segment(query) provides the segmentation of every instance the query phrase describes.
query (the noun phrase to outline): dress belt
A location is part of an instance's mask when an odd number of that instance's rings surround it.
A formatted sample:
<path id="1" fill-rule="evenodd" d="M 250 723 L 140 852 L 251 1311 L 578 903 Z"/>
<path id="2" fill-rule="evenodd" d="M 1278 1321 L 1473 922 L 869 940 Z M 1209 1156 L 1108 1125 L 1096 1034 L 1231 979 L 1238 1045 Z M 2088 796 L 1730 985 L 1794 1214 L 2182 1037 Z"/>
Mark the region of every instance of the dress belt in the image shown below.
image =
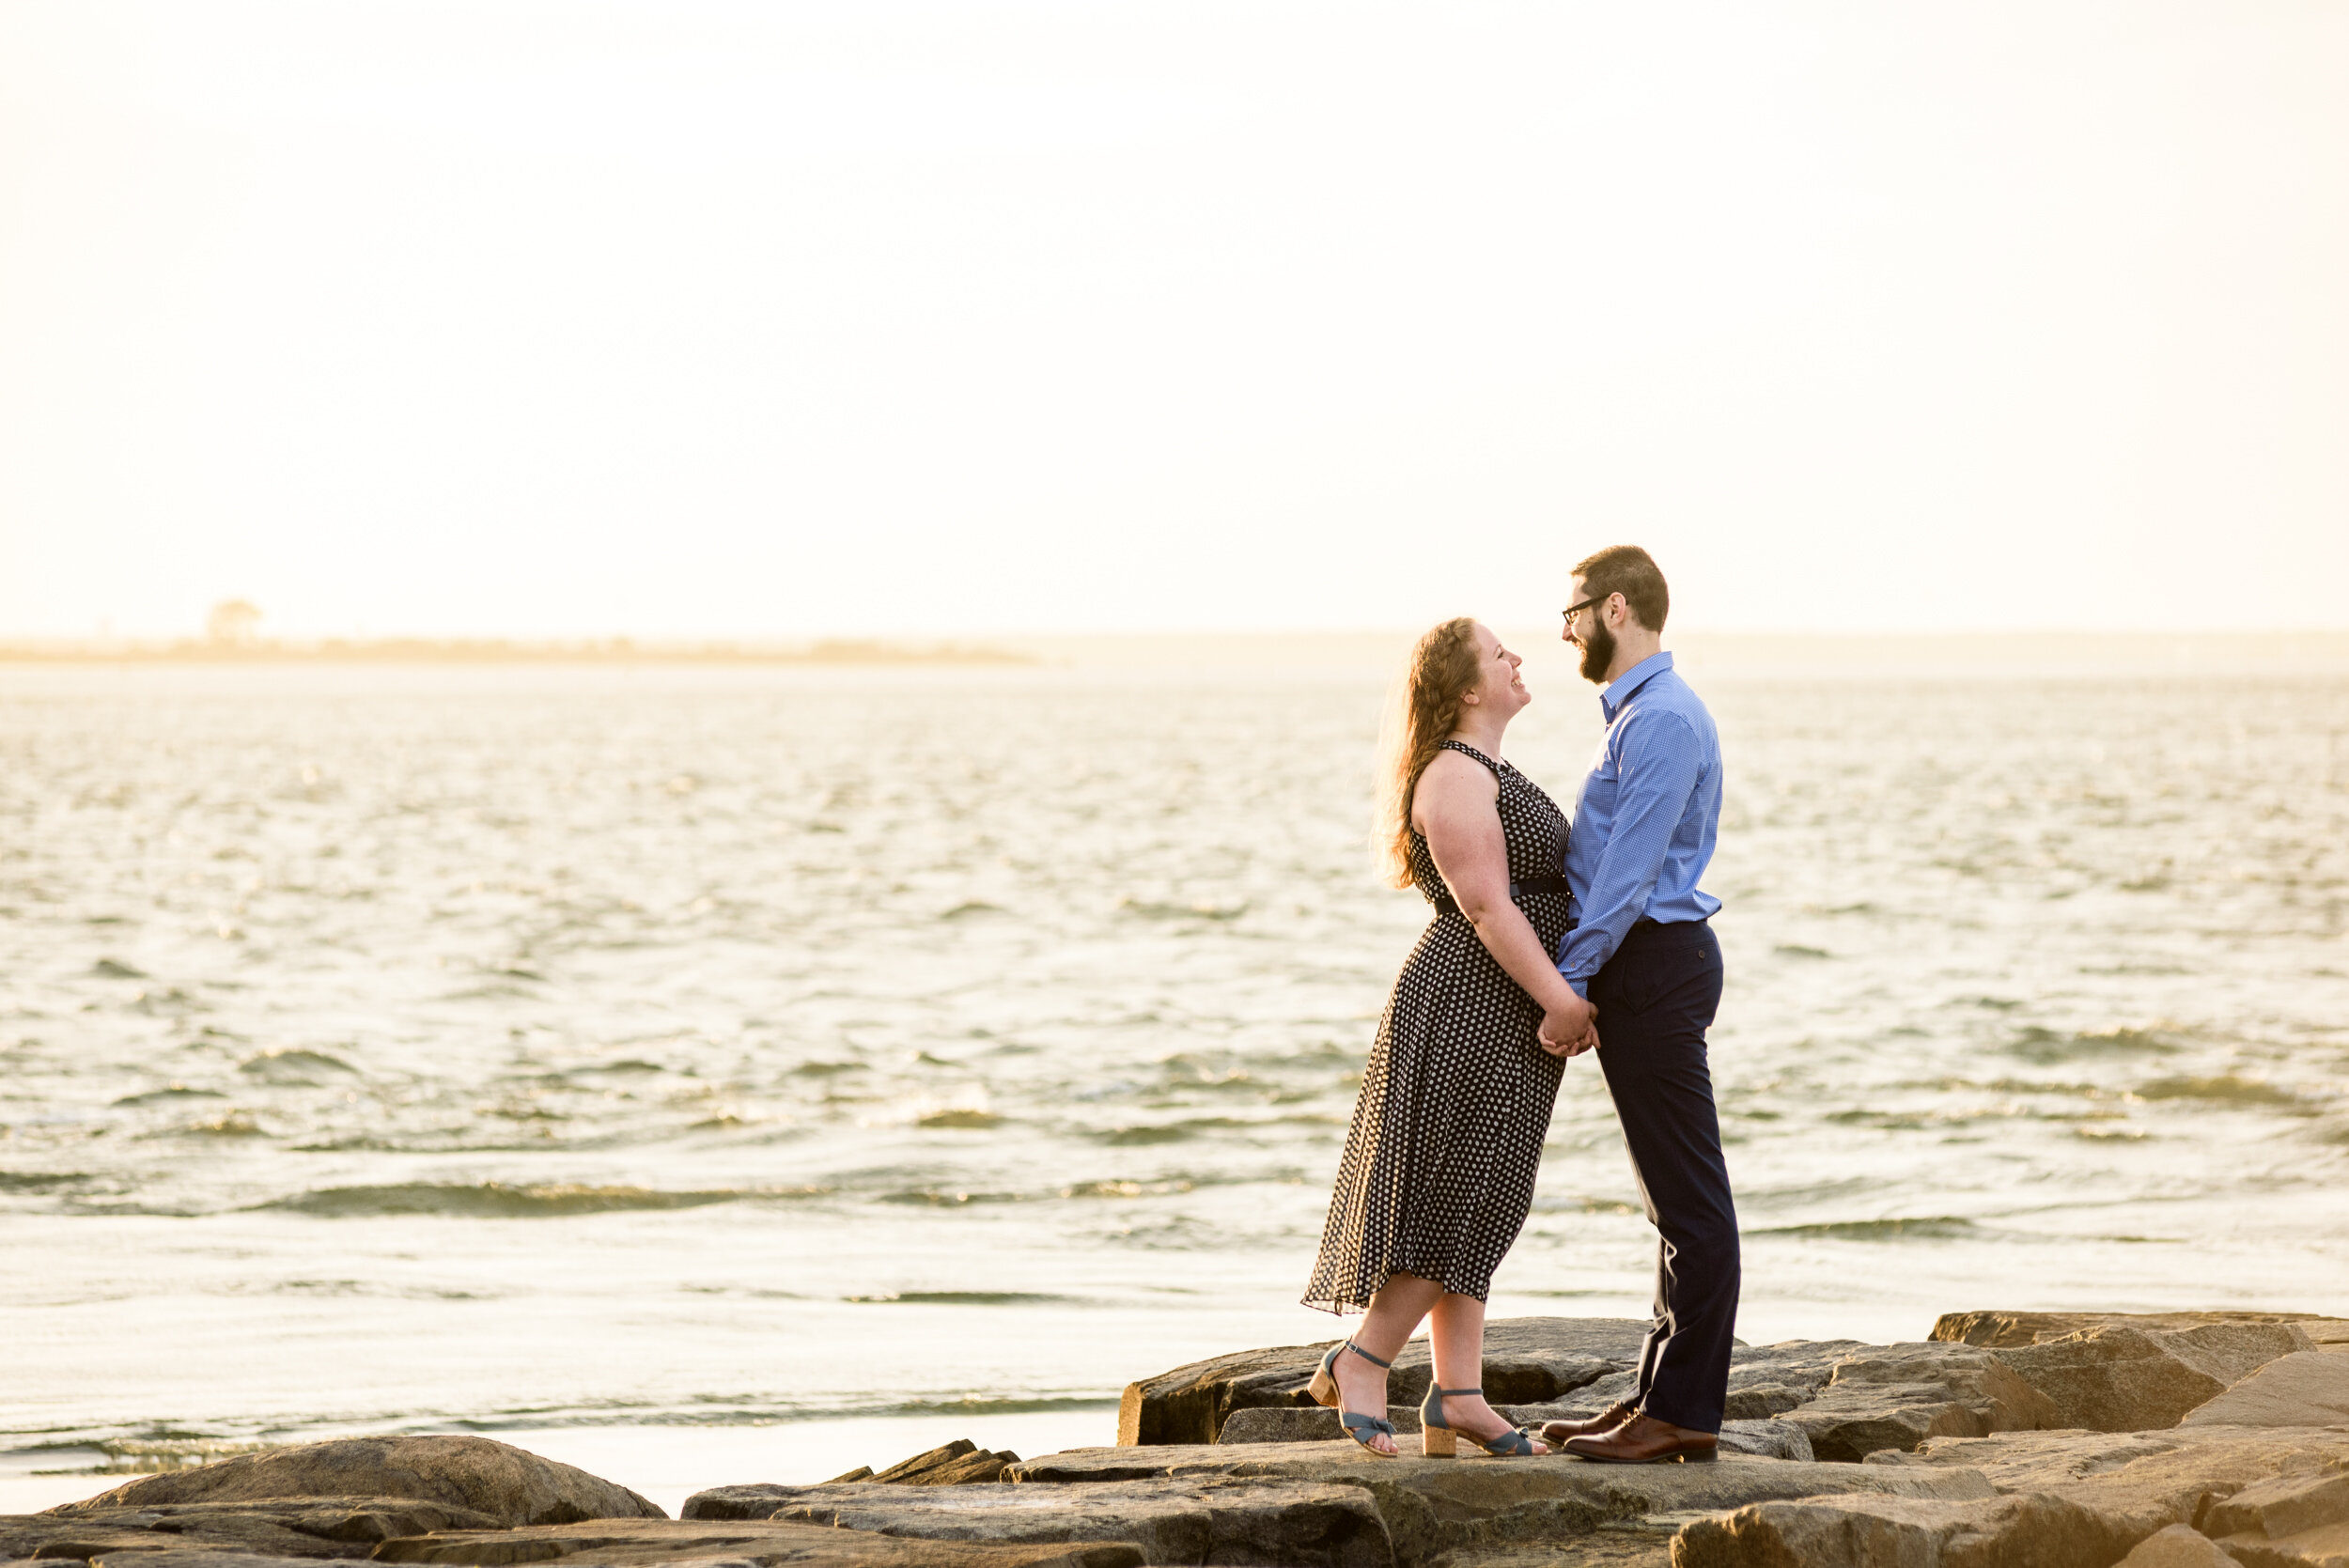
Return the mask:
<path id="1" fill-rule="evenodd" d="M 1528 896 L 1548 894 L 1571 896 L 1569 884 L 1563 875 L 1554 874 L 1521 881 L 1513 881 L 1510 885 L 1510 895 L 1513 901 Z M 1456 900 L 1446 894 L 1434 897 L 1429 900 L 1438 918 L 1461 913 Z"/>

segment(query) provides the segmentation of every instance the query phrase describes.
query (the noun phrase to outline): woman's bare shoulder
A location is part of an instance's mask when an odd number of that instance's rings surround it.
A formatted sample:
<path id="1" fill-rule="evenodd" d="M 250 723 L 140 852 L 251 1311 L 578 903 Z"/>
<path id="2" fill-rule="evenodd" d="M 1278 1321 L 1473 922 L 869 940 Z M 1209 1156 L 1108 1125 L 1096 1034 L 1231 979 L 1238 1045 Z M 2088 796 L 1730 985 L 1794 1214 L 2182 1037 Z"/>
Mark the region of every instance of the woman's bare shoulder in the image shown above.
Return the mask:
<path id="1" fill-rule="evenodd" d="M 1439 753 L 1426 766 L 1420 776 L 1418 790 L 1423 796 L 1431 794 L 1439 799 L 1494 799 L 1498 792 L 1498 780 L 1491 770 L 1474 759 L 1457 751 L 1448 749 Z"/>

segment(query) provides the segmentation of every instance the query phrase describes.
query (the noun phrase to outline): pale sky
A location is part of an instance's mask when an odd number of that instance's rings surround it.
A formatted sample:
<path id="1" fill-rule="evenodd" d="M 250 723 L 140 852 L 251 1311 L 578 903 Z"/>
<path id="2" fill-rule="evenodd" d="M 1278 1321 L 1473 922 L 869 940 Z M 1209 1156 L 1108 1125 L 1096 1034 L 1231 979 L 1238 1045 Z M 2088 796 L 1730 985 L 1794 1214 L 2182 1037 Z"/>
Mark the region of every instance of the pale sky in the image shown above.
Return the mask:
<path id="1" fill-rule="evenodd" d="M 253 598 L 272 633 L 778 638 L 1086 630 L 1410 627 L 1455 613 L 1547 625 L 1579 554 L 1627 539 L 1657 552 L 1686 629 L 2349 627 L 2349 6 L 2263 0 L 1885 4 L 948 4 L 0 0 L 0 636 L 184 635 L 219 598 Z"/>

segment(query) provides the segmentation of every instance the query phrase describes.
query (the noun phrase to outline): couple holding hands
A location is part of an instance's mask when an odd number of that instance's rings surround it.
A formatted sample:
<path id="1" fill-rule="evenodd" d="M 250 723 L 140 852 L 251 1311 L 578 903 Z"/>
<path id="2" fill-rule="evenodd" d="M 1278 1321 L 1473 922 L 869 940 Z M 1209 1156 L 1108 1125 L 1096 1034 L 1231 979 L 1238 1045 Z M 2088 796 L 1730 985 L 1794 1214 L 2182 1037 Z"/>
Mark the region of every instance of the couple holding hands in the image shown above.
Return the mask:
<path id="1" fill-rule="evenodd" d="M 1472 618 L 1439 624 L 1415 645 L 1386 740 L 1377 844 L 1394 885 L 1417 887 L 1436 913 L 1397 976 L 1365 1068 L 1306 1304 L 1365 1315 L 1353 1337 L 1330 1350 L 1312 1382 L 1313 1397 L 1339 1409 L 1346 1434 L 1375 1455 L 1397 1453 L 1384 1371 L 1423 1318 L 1429 1320 L 1434 1376 L 1421 1412 L 1423 1452 L 1451 1455 L 1463 1436 L 1497 1457 L 1566 1452 L 1615 1464 L 1713 1459 L 1720 1427 L 1740 1281 L 1738 1236 L 1704 1045 L 1723 985 L 1719 947 L 1707 923 L 1720 903 L 1696 887 L 1714 849 L 1721 798 L 1721 757 L 1713 720 L 1659 645 L 1670 599 L 1664 578 L 1645 550 L 1619 545 L 1575 567 L 1563 636 L 1579 649 L 1581 675 L 1599 685 L 1607 733 L 1568 819 L 1542 789 L 1501 758 L 1506 726 L 1531 701 L 1515 654 Z M 1660 1233 L 1655 1312 L 1631 1397 L 1589 1420 L 1514 1429 L 1482 1397 L 1482 1343 L 1488 1281 L 1530 1212 L 1545 1137 L 1566 1059 L 1595 1050 L 1618 1113 L 1649 1219 Z"/>

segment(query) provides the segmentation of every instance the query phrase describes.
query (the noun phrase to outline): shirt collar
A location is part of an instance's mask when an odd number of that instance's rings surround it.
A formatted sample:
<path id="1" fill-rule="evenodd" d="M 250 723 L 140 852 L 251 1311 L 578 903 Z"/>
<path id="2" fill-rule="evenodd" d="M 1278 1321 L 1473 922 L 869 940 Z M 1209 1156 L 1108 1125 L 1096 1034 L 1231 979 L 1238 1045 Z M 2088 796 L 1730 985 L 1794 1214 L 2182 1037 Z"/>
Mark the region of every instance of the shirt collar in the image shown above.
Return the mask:
<path id="1" fill-rule="evenodd" d="M 1654 676 L 1672 668 L 1672 654 L 1667 650 L 1659 650 L 1623 674 L 1601 691 L 1599 698 L 1605 722 L 1611 723 L 1623 706 L 1644 684 Z"/>

